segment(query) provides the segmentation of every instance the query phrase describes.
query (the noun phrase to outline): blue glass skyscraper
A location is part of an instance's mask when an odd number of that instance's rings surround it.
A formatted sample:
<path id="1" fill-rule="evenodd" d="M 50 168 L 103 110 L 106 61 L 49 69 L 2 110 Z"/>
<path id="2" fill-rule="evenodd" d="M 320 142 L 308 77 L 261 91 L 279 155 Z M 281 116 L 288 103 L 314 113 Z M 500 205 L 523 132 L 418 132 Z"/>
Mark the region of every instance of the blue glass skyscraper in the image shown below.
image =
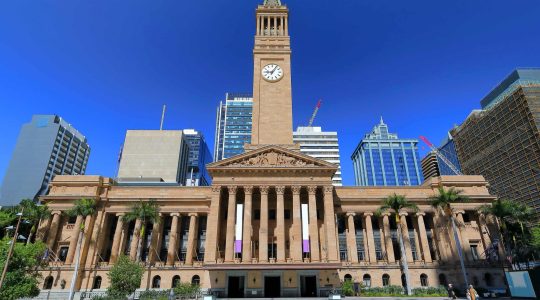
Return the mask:
<path id="1" fill-rule="evenodd" d="M 356 186 L 403 186 L 420 185 L 423 180 L 420 164 L 420 159 L 417 146 L 419 140 L 413 139 L 399 139 L 397 134 L 389 133 L 388 127 L 381 118 L 380 123 L 374 127 L 373 131 L 365 135 L 364 139 L 362 139 L 352 155 Z"/>
<path id="2" fill-rule="evenodd" d="M 211 177 L 205 166 L 213 161 L 209 148 L 202 133 L 192 129 L 187 129 L 183 131 L 185 140 L 188 144 L 189 151 L 188 164 L 188 168 L 186 176 L 186 186 L 207 186 L 211 185 Z"/>
<path id="3" fill-rule="evenodd" d="M 221 101 L 217 111 L 214 150 L 214 160 L 217 161 L 244 153 L 244 144 L 251 143 L 252 125 L 252 115 L 253 99 L 252 94 L 247 94 L 227 93 L 225 101 Z"/>
<path id="4" fill-rule="evenodd" d="M 456 168 L 461 172 L 461 167 L 452 136 L 449 134 L 447 139 L 443 142 L 442 146 L 438 148 L 439 152 L 443 154 L 454 166 Z M 438 165 L 439 167 L 440 175 L 457 175 L 447 164 L 438 157 L 437 158 Z"/>

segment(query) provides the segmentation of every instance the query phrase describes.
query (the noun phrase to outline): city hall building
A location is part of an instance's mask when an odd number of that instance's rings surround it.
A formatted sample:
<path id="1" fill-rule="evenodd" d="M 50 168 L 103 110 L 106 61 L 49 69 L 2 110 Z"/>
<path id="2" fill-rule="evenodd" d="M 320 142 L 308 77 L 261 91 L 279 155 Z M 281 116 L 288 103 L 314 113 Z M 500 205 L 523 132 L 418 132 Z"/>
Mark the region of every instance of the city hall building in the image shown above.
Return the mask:
<path id="1" fill-rule="evenodd" d="M 256 31 L 254 52 L 253 119 L 251 143 L 245 145 L 245 153 L 206 165 L 213 179 L 210 187 L 195 187 L 148 185 L 123 185 L 110 178 L 99 176 L 56 176 L 50 185 L 49 193 L 40 199 L 54 211 L 52 217 L 40 224 L 39 235 L 49 246 L 51 260 L 47 268 L 40 269 L 42 294 L 68 292 L 75 265 L 77 232 L 83 217 L 71 218 L 64 214 L 79 198 L 91 198 L 97 201 L 97 213 L 86 218 L 79 273 L 75 288 L 80 292 L 101 291 L 109 286 L 107 274 L 122 252 L 135 259 L 141 221 L 124 223 L 122 217 L 135 202 L 153 199 L 159 204 L 161 221 L 155 224 L 148 224 L 147 235 L 143 237 L 141 260 L 146 266 L 140 289 L 152 288 L 169 289 L 179 282 L 197 283 L 204 289 L 223 297 L 276 297 L 325 296 L 347 278 L 368 286 L 402 285 L 403 279 L 395 216 L 390 213 L 375 215 L 384 198 L 395 193 L 405 196 L 418 205 L 420 211 L 399 211 L 412 287 L 435 286 L 448 283 L 463 284 L 456 245 L 447 219 L 430 206 L 429 197 L 435 195 L 439 187 L 461 189 L 472 201 L 455 205 L 454 212 L 459 224 L 459 236 L 470 282 L 483 287 L 504 287 L 502 268 L 485 260 L 485 251 L 497 235 L 496 226 L 491 218 L 478 214 L 477 208 L 496 199 L 487 191 L 488 183 L 480 176 L 445 176 L 432 178 L 418 186 L 382 187 L 333 187 L 332 177 L 337 171 L 337 165 L 300 153 L 299 144 L 293 144 L 291 78 L 291 54 L 288 21 L 289 10 L 278 0 L 267 0 L 256 10 Z"/>

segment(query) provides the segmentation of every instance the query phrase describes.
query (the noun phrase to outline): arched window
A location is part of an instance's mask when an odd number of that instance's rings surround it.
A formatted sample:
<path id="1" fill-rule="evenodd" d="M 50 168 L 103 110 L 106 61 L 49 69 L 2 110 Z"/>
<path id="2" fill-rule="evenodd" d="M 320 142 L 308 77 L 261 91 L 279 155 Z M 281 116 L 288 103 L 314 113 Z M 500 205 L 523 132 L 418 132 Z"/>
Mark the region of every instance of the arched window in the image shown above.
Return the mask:
<path id="1" fill-rule="evenodd" d="M 369 274 L 365 274 L 363 277 L 363 285 L 366 287 L 371 287 L 371 276 Z"/>
<path id="2" fill-rule="evenodd" d="M 101 288 L 102 278 L 101 276 L 96 276 L 98 277 L 95 277 L 93 285 L 93 289 L 99 289 Z"/>
<path id="3" fill-rule="evenodd" d="M 421 274 L 420 277 L 420 282 L 422 287 L 427 287 L 428 285 L 428 276 L 425 274 Z"/>
<path id="4" fill-rule="evenodd" d="M 347 281 L 352 281 L 352 276 L 350 274 L 346 274 L 344 277 L 344 280 Z"/>
<path id="5" fill-rule="evenodd" d="M 180 282 L 180 277 L 179 275 L 175 275 L 172 279 L 172 288 L 174 288 L 178 286 L 179 286 Z"/>
<path id="6" fill-rule="evenodd" d="M 191 281 L 192 285 L 200 285 L 200 277 L 197 275 L 195 275 L 193 276 Z"/>
<path id="7" fill-rule="evenodd" d="M 48 290 L 52 288 L 53 282 L 54 280 L 52 276 L 48 276 L 48 278 L 47 276 L 44 282 L 43 288 L 44 290 Z"/>
<path id="8" fill-rule="evenodd" d="M 382 282 L 383 286 L 389 286 L 390 284 L 390 276 L 387 274 L 383 274 L 382 278 Z"/>
<path id="9" fill-rule="evenodd" d="M 152 281 L 152 288 L 160 288 L 161 281 L 161 277 L 159 276 L 154 276 L 154 277 Z"/>
<path id="10" fill-rule="evenodd" d="M 439 284 L 443 286 L 447 286 L 447 280 L 445 274 L 440 274 L 439 277 Z"/>
<path id="11" fill-rule="evenodd" d="M 491 274 L 487 273 L 485 273 L 484 278 L 484 280 L 487 286 L 493 286 L 493 278 Z"/>

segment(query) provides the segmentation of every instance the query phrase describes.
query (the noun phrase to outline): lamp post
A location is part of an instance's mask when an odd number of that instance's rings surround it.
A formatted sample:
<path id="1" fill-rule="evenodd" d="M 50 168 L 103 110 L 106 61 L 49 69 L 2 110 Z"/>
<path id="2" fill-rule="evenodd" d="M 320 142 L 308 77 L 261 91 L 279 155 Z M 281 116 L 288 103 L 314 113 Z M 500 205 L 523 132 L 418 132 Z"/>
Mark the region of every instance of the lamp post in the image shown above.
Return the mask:
<path id="1" fill-rule="evenodd" d="M 8 253 L 0 280 L 0 289 L 2 288 L 4 279 L 7 272 L 8 267 L 10 258 L 11 258 L 14 246 L 17 240 L 19 227 L 21 222 L 24 210 L 24 206 L 19 214 L 17 212 L 18 220 L 17 225 L 15 231 Z"/>

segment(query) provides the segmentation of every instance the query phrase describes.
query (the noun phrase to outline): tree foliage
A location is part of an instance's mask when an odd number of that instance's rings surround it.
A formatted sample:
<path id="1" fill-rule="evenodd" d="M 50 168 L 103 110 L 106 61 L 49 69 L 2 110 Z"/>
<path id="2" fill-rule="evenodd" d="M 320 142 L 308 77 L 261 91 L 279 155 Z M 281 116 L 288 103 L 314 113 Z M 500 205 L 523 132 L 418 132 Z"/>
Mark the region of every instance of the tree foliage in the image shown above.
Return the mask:
<path id="1" fill-rule="evenodd" d="M 140 254 L 143 243 L 145 236 L 146 226 L 149 221 L 155 225 L 158 224 L 160 220 L 159 215 L 159 206 L 155 200 L 153 199 L 147 201 L 140 201 L 131 206 L 130 211 L 123 216 L 123 221 L 127 223 L 136 220 L 141 220 L 141 227 L 137 239 L 138 239 L 136 255 L 136 260 L 140 262 Z"/>
<path id="2" fill-rule="evenodd" d="M 0 294 L 0 299 L 6 300 L 17 299 L 25 297 L 36 297 L 39 293 L 38 281 L 40 277 L 37 268 L 44 266 L 43 256 L 46 248 L 45 244 L 41 242 L 37 242 L 26 246 L 22 243 L 15 244 L 6 275 Z M 10 245 L 10 239 L 6 238 L 0 241 L 0 269 L 3 269 L 5 264 Z"/>
<path id="3" fill-rule="evenodd" d="M 36 233 L 37 227 L 40 221 L 48 219 L 51 215 L 51 211 L 46 204 L 41 205 L 29 199 L 24 199 L 20 202 L 19 206 L 23 212 L 23 218 L 28 221 L 31 227 L 28 236 L 27 240 L 27 244 L 29 244 Z"/>
<path id="4" fill-rule="evenodd" d="M 121 255 L 118 260 L 108 273 L 108 277 L 110 281 L 110 285 L 107 291 L 108 295 L 116 299 L 125 299 L 129 295 L 133 293 L 136 289 L 140 287 L 141 282 L 144 270 L 138 263 L 131 261 L 126 255 Z"/>
<path id="5" fill-rule="evenodd" d="M 453 204 L 466 202 L 470 201 L 468 197 L 464 195 L 462 190 L 458 190 L 452 187 L 446 190 L 442 187 L 438 187 L 438 194 L 431 196 L 430 199 L 431 205 L 435 208 L 440 209 L 443 213 L 443 214 L 447 216 L 451 216 L 453 208 L 452 207 Z"/>

